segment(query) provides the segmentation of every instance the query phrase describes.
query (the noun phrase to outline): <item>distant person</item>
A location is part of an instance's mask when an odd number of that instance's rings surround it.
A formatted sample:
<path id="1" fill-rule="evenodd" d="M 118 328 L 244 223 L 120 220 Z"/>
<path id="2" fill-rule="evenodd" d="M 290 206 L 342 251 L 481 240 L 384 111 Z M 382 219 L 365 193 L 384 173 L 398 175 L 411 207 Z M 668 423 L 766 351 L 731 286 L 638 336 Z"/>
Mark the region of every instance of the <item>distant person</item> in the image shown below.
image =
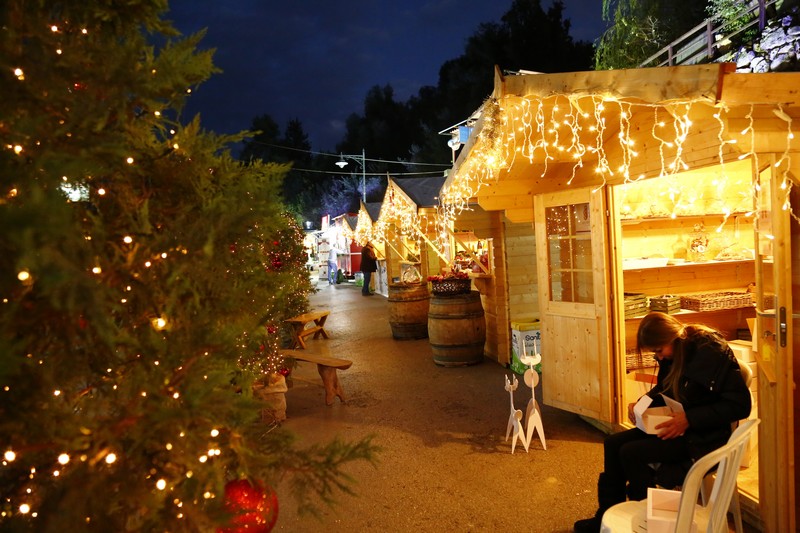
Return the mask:
<path id="1" fill-rule="evenodd" d="M 699 324 L 682 324 L 675 316 L 652 311 L 642 319 L 637 332 L 637 352 L 653 352 L 658 365 L 657 384 L 646 394 L 653 400 L 651 407 L 666 405 L 661 394 L 681 403 L 685 412 L 674 412 L 671 418 L 655 426 L 658 434 L 647 434 L 638 427 L 606 436 L 604 443 L 604 471 L 600 474 L 597 487 L 599 507 L 594 517 L 577 521 L 574 525 L 574 533 L 599 533 L 603 514 L 610 507 L 625 500 L 646 500 L 648 487 L 661 486 L 671 488 L 681 485 L 692 463 L 701 457 L 725 444 L 732 434 L 731 424 L 750 415 L 751 397 L 737 360 L 720 332 Z M 635 402 L 628 405 L 628 418 L 635 424 L 633 409 Z M 655 463 L 660 463 L 657 469 L 651 467 Z"/>
<path id="2" fill-rule="evenodd" d="M 362 296 L 370 296 L 374 294 L 370 291 L 370 286 L 373 272 L 377 271 L 377 256 L 371 242 L 367 242 L 362 249 L 361 265 L 360 269 L 363 274 L 363 279 Z"/>
<path id="3" fill-rule="evenodd" d="M 343 250 L 338 249 L 334 244 L 331 244 L 329 249 L 328 256 L 328 277 L 329 285 L 333 285 L 338 282 L 337 275 L 339 269 L 338 262 L 338 254 L 343 253 Z"/>

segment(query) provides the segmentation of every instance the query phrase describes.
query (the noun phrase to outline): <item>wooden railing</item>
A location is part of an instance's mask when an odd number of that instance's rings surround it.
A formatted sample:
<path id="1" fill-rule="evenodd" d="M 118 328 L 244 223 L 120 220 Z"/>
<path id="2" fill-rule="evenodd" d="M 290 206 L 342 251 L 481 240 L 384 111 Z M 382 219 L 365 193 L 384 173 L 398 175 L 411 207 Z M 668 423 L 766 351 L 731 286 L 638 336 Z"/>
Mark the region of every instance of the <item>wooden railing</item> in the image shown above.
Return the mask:
<path id="1" fill-rule="evenodd" d="M 756 5 L 743 12 L 741 16 L 757 13 L 756 17 L 746 25 L 727 35 L 721 35 L 722 24 L 711 19 L 705 20 L 642 62 L 638 68 L 696 64 L 713 60 L 717 50 L 723 43 L 727 44 L 737 36 L 756 25 L 763 31 L 765 20 L 765 9 L 776 3 L 777 0 L 769 0 L 762 5 Z"/>

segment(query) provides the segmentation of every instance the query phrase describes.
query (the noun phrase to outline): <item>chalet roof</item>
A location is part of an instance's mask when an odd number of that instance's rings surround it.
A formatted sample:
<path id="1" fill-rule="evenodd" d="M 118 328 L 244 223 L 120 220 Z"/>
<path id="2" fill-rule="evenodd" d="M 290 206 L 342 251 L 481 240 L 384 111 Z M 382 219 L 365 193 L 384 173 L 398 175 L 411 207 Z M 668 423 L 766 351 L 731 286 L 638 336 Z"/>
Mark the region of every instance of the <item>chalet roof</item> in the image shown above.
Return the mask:
<path id="1" fill-rule="evenodd" d="M 438 199 L 440 190 L 445 181 L 445 176 L 436 176 L 438 177 L 415 178 L 393 178 L 393 180 L 401 190 L 407 194 L 412 201 L 416 204 L 418 208 L 429 207 L 434 207 L 439 204 Z"/>
<path id="2" fill-rule="evenodd" d="M 531 220 L 531 195 L 572 188 L 614 185 L 644 178 L 671 175 L 691 169 L 722 165 L 756 154 L 773 154 L 787 162 L 791 175 L 800 177 L 800 159 L 787 156 L 800 150 L 800 136 L 795 133 L 800 120 L 800 72 L 752 74 L 736 72 L 734 64 L 705 64 L 701 65 L 547 74 L 504 75 L 496 69 L 493 95 L 481 106 L 480 119 L 440 192 L 445 204 L 455 205 L 474 197 L 485 210 L 504 210 L 509 219 L 519 222 Z"/>
<path id="3" fill-rule="evenodd" d="M 370 218 L 373 223 L 378 220 L 382 203 L 383 202 L 371 202 L 364 204 L 366 210 Z"/>

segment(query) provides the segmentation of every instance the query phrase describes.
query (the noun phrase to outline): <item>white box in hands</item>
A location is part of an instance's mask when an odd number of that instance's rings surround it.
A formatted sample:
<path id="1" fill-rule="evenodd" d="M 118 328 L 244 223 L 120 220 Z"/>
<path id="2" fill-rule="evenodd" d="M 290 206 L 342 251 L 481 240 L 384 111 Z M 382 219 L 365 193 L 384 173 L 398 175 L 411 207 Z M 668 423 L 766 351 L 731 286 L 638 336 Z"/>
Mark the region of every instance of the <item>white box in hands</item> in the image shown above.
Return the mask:
<path id="1" fill-rule="evenodd" d="M 680 491 L 669 490 L 652 488 L 648 488 L 647 505 L 647 533 L 672 533 L 674 532 L 681 495 Z M 698 526 L 694 519 L 689 530 L 681 533 L 696 533 Z"/>
<path id="2" fill-rule="evenodd" d="M 647 395 L 642 396 L 634 407 L 634 411 L 636 427 L 649 434 L 658 434 L 660 430 L 656 430 L 656 426 L 672 418 L 673 413 L 684 411 L 681 403 L 661 394 L 667 406 L 650 408 L 649 406 L 653 400 Z"/>

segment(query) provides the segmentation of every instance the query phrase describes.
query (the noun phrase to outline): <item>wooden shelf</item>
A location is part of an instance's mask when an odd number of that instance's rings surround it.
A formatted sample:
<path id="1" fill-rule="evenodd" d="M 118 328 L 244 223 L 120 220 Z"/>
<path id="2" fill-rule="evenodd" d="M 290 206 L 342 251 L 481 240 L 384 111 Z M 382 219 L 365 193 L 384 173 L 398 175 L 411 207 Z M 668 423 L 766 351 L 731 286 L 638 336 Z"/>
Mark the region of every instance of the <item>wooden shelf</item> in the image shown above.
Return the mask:
<path id="1" fill-rule="evenodd" d="M 677 268 L 698 267 L 704 267 L 717 266 L 722 264 L 727 265 L 739 263 L 745 264 L 754 262 L 754 259 L 743 259 L 739 260 L 711 260 L 700 262 L 687 262 L 675 264 L 668 264 L 664 266 L 637 267 L 635 268 L 624 268 L 624 261 L 623 264 L 623 272 L 644 270 L 667 269 Z"/>
<path id="2" fill-rule="evenodd" d="M 678 316 L 685 315 L 702 314 L 706 315 L 714 313 L 725 313 L 737 311 L 743 311 L 755 309 L 755 305 L 746 307 L 728 308 L 716 309 L 704 311 L 698 311 L 687 309 L 681 309 L 677 312 L 670 314 Z M 639 316 L 625 318 L 626 321 L 633 321 L 642 319 L 647 313 Z"/>
<path id="3" fill-rule="evenodd" d="M 746 215 L 746 212 L 734 212 L 726 216 L 724 213 L 710 213 L 691 215 L 676 215 L 674 218 L 670 216 L 662 217 L 638 217 L 628 218 L 620 217 L 620 223 L 623 225 L 633 225 L 651 222 L 674 222 L 678 220 L 694 220 L 707 218 L 712 219 L 719 219 L 724 220 Z M 747 218 L 753 219 L 752 216 Z"/>

